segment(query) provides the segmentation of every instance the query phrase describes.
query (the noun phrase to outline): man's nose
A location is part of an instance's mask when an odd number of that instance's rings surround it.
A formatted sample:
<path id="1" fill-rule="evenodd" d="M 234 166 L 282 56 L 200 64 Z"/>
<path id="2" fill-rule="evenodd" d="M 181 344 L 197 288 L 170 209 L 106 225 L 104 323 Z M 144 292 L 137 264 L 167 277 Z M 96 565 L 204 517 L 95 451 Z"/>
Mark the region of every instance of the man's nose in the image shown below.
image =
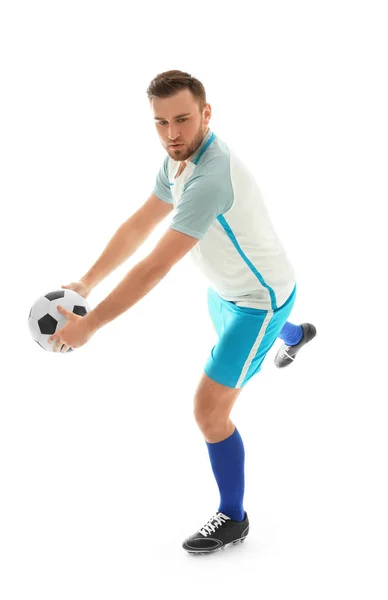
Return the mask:
<path id="1" fill-rule="evenodd" d="M 168 132 L 168 136 L 172 142 L 179 136 L 179 132 L 175 126 L 174 127 L 170 126 Z"/>

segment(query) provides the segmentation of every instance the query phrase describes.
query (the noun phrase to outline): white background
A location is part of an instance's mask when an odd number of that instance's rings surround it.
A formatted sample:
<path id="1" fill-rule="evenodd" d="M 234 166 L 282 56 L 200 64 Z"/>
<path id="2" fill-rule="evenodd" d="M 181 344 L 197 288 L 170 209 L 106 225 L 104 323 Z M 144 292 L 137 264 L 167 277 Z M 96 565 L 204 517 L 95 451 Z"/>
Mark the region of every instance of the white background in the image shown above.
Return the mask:
<path id="1" fill-rule="evenodd" d="M 387 459 L 386 321 L 387 85 L 387 24 L 383 2 L 317 2 L 149 3 L 70 1 L 3 1 L 0 12 L 1 92 L 0 97 L 2 382 L 0 412 L 0 595 L 3 600 L 78 600 L 218 597 L 228 599 L 387 599 L 388 520 Z M 246 455 L 245 505 L 252 526 L 246 543 L 207 556 L 191 557 L 181 547 L 182 540 L 202 526 L 218 508 L 219 497 L 205 443 L 192 415 L 193 394 L 216 337 L 205 304 L 208 283 L 187 256 L 144 299 L 99 331 L 85 346 L 65 356 L 44 352 L 31 338 L 26 322 L 31 305 L 41 295 L 81 277 L 92 266 L 120 224 L 148 198 L 164 156 L 146 96 L 147 85 L 160 72 L 176 68 L 191 73 L 204 83 L 213 112 L 210 128 L 243 159 L 256 178 L 273 221 L 298 276 L 298 296 L 290 321 L 315 323 L 319 335 L 287 370 L 277 370 L 272 361 L 281 341 L 272 348 L 260 372 L 241 393 L 231 415 L 243 438 Z M 88 300 L 93 308 L 110 293 L 131 267 L 152 250 L 173 216 L 161 223 L 146 243 L 92 292 Z"/>

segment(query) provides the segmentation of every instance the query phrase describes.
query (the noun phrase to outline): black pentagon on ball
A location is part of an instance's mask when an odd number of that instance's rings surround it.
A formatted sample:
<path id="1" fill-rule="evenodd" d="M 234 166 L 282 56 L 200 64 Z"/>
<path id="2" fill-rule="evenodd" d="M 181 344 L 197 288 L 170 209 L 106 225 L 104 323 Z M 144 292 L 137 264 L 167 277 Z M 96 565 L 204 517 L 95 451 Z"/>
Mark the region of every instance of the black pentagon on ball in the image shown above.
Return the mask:
<path id="1" fill-rule="evenodd" d="M 80 316 L 85 316 L 87 312 L 85 306 L 75 305 L 72 312 Z"/>
<path id="2" fill-rule="evenodd" d="M 51 335 L 55 333 L 58 322 L 56 319 L 49 314 L 47 314 L 36 322 L 38 322 L 38 324 L 39 328 L 42 334 Z"/>
<path id="3" fill-rule="evenodd" d="M 45 296 L 48 300 L 52 301 L 57 299 L 59 298 L 63 298 L 65 294 L 65 290 L 57 290 L 59 291 L 54 291 L 46 294 Z"/>

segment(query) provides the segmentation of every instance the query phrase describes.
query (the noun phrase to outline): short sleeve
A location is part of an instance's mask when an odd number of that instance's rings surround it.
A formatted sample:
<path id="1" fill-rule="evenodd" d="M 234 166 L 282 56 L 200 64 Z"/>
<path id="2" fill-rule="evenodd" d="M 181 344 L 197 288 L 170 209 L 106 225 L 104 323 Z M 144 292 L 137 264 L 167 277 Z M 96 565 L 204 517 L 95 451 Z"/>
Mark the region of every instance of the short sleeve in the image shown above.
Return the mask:
<path id="1" fill-rule="evenodd" d="M 152 193 L 159 198 L 171 204 L 173 203 L 169 182 L 167 170 L 167 165 L 169 157 L 167 155 L 162 165 L 156 178 L 155 185 Z"/>
<path id="2" fill-rule="evenodd" d="M 180 201 L 176 208 L 175 213 L 171 222 L 170 228 L 200 239 L 204 237 L 207 231 L 218 215 L 223 213 L 229 202 L 228 198 L 225 194 L 225 190 L 216 179 L 211 178 L 199 175 L 190 178 L 185 187 Z"/>

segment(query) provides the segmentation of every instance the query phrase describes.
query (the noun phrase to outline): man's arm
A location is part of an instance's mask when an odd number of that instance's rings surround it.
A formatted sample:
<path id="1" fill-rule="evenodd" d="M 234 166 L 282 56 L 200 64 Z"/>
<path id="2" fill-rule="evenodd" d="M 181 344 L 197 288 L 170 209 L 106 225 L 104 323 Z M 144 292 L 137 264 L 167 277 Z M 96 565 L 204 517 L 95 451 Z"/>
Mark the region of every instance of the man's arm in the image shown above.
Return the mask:
<path id="1" fill-rule="evenodd" d="M 96 262 L 86 274 L 81 279 L 87 286 L 91 290 L 101 281 L 133 254 L 138 248 L 149 236 L 156 226 L 170 213 L 173 208 L 173 204 L 168 203 L 151 194 L 145 203 L 128 219 L 120 226 Z"/>
<path id="2" fill-rule="evenodd" d="M 114 290 L 98 305 L 83 318 L 90 324 L 91 330 L 95 331 L 124 312 L 142 298 L 161 281 L 174 265 L 180 260 L 198 243 L 199 239 L 169 228 L 151 253 L 131 270 Z"/>

